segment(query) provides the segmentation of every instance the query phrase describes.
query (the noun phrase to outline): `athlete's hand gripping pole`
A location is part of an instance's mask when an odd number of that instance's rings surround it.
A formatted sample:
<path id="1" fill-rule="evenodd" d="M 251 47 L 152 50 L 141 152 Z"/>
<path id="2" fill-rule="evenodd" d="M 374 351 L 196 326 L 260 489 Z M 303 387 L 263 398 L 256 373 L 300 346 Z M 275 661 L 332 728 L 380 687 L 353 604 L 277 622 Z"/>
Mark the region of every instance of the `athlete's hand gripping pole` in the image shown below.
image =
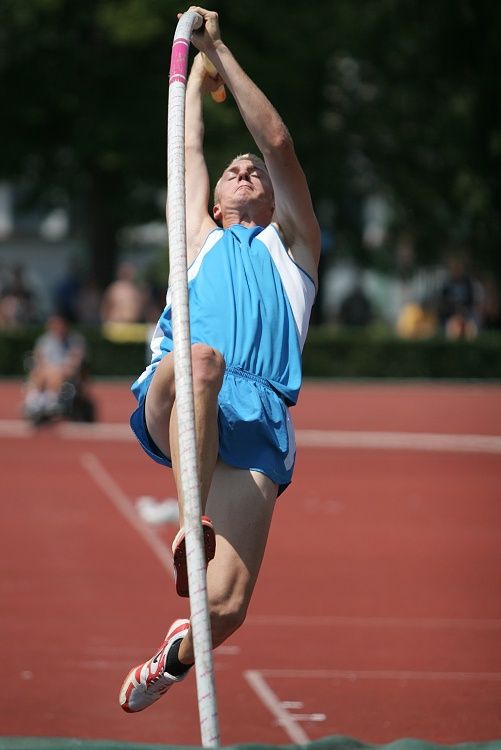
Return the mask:
<path id="1" fill-rule="evenodd" d="M 195 656 L 195 665 L 202 745 L 216 748 L 219 744 L 219 732 L 212 653 L 212 641 L 208 605 L 205 554 L 201 521 L 201 503 L 198 476 L 191 356 L 191 345 L 188 302 L 186 232 L 185 179 L 185 154 L 184 147 L 186 79 L 191 32 L 202 25 L 202 17 L 194 12 L 186 12 L 180 18 L 176 28 L 172 49 L 169 86 L 168 119 L 168 216 L 170 271 L 176 395 L 177 406 L 181 488 L 184 504 L 185 529 L 192 632 Z"/>
<path id="2" fill-rule="evenodd" d="M 218 73 L 217 69 L 210 60 L 205 53 L 202 53 L 202 58 L 205 69 L 210 77 L 215 78 L 217 77 Z M 226 98 L 226 91 L 223 82 L 216 90 L 211 92 L 211 96 L 214 101 L 218 103 L 224 102 Z"/>

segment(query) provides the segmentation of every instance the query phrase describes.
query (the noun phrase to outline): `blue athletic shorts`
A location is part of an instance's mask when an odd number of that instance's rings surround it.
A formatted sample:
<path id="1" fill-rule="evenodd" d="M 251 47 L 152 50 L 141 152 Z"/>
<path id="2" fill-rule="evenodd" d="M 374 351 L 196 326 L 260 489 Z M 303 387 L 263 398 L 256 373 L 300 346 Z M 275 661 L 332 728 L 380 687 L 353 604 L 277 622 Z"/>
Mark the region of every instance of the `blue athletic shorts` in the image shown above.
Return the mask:
<path id="1" fill-rule="evenodd" d="M 226 370 L 218 399 L 219 455 L 224 462 L 233 467 L 258 471 L 266 475 L 279 486 L 278 494 L 282 493 L 291 481 L 294 467 L 296 450 L 293 424 L 287 406 L 282 398 L 265 379 L 236 367 L 228 366 Z M 147 392 L 153 373 L 143 382 L 138 398 L 138 406 L 130 418 L 131 428 L 145 451 L 155 462 L 171 467 L 171 461 L 160 451 L 151 438 L 147 429 L 144 409 Z"/>

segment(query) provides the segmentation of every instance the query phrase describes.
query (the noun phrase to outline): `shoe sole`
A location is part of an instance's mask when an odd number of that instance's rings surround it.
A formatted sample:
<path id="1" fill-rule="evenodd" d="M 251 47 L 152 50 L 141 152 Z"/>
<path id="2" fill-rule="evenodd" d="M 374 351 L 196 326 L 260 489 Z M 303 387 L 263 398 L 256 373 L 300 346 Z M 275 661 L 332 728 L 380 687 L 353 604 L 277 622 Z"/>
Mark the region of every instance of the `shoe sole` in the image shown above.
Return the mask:
<path id="1" fill-rule="evenodd" d="M 129 687 L 131 681 L 138 667 L 133 667 L 127 675 L 123 683 L 120 691 L 119 702 L 121 707 L 125 712 L 130 713 L 134 713 L 137 712 L 128 707 L 128 702 L 127 691 Z"/>
<path id="2" fill-rule="evenodd" d="M 181 529 L 176 536 L 173 543 L 173 559 L 176 576 L 176 592 L 181 597 L 189 597 L 188 570 L 187 572 L 186 549 L 185 534 L 184 529 Z M 208 517 L 202 516 L 202 527 L 205 551 L 206 565 L 214 558 L 216 546 L 215 532 L 212 523 Z"/>
<path id="3" fill-rule="evenodd" d="M 128 713 L 137 713 L 150 706 L 146 705 L 138 709 L 133 709 L 129 707 L 129 699 L 127 693 L 133 678 L 135 682 L 140 682 L 140 673 L 145 664 L 143 663 L 132 668 L 127 675 L 121 686 L 119 697 L 119 703 L 122 709 Z M 186 626 L 189 625 L 189 621 L 185 619 L 177 619 L 171 626 L 166 636 L 164 643 L 170 640 L 176 633 L 183 630 L 187 630 Z M 137 675 L 139 669 L 139 674 Z"/>

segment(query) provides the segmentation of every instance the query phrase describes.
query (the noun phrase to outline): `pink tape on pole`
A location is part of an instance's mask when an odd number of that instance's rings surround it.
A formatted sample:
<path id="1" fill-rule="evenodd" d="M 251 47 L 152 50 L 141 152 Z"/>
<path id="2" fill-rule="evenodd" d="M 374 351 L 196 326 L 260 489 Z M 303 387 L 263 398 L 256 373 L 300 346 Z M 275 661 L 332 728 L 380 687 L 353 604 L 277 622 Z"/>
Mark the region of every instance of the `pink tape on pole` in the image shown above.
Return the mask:
<path id="1" fill-rule="evenodd" d="M 176 81 L 186 84 L 186 75 L 188 60 L 189 49 L 190 45 L 189 41 L 183 38 L 179 38 L 174 41 L 172 48 L 170 70 L 169 85 Z"/>

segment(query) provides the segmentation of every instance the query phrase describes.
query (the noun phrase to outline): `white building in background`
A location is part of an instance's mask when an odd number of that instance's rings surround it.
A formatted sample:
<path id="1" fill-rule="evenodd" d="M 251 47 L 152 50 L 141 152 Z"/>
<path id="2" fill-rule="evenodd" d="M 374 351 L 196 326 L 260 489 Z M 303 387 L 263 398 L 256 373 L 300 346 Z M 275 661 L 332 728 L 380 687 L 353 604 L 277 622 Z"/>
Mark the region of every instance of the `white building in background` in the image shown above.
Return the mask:
<path id="1" fill-rule="evenodd" d="M 24 279 L 36 296 L 40 317 L 44 317 L 51 311 L 54 289 L 67 274 L 71 266 L 78 262 L 84 273 L 88 266 L 87 246 L 83 237 L 72 229 L 68 210 L 63 206 L 56 206 L 46 213 L 37 208 L 27 211 L 16 211 L 15 186 L 7 182 L 0 182 L 0 295 L 12 276 L 12 269 L 22 266 Z M 121 260 L 130 260 L 140 269 L 149 265 L 159 252 L 166 251 L 168 237 L 165 220 L 126 228 L 121 229 L 118 239 L 121 252 Z"/>
<path id="2" fill-rule="evenodd" d="M 39 315 L 43 317 L 50 311 L 52 291 L 65 272 L 73 258 L 81 257 L 84 250 L 81 240 L 70 235 L 70 223 L 68 213 L 64 207 L 58 207 L 45 214 L 36 209 L 20 213 L 15 212 L 15 189 L 11 183 L 4 182 L 0 184 L 0 289 L 8 286 L 14 268 L 22 267 L 24 280 L 35 296 Z"/>

